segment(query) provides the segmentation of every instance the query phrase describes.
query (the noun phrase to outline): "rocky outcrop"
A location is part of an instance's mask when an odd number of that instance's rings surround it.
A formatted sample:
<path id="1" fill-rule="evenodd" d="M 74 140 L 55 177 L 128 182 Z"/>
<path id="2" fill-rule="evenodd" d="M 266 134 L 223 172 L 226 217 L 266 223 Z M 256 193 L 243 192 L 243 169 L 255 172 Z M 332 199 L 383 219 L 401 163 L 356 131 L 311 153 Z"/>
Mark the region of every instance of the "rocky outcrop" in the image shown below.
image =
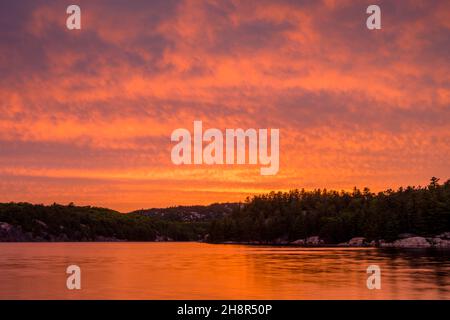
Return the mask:
<path id="1" fill-rule="evenodd" d="M 312 236 L 305 239 L 298 239 L 294 241 L 286 243 L 291 245 L 306 246 L 319 246 L 324 245 L 324 241 L 318 236 Z"/>
<path id="2" fill-rule="evenodd" d="M 450 240 L 450 232 L 445 232 L 441 234 L 435 237 L 445 240 Z"/>
<path id="3" fill-rule="evenodd" d="M 450 248 L 450 240 L 441 238 L 442 237 L 433 237 L 435 238 L 431 238 L 427 239 L 431 244 L 433 247 L 440 248 Z"/>
<path id="4" fill-rule="evenodd" d="M 4 222 L 0 222 L 0 242 L 61 242 L 76 241 L 80 241 L 80 239 L 73 239 L 68 236 L 64 233 L 56 234 L 58 235 L 50 234 L 46 231 L 48 229 L 47 225 L 43 222 L 38 220 L 34 220 L 38 225 L 43 228 L 37 235 L 34 235 L 30 232 L 24 232 L 21 226 L 17 226 Z M 85 238 L 81 239 L 81 241 L 98 241 L 103 242 L 120 241 L 124 241 L 113 237 L 109 237 L 97 236 L 94 240 Z"/>
<path id="5" fill-rule="evenodd" d="M 364 237 L 353 237 L 355 238 L 350 239 L 348 243 L 350 247 L 361 247 L 365 245 L 365 241 L 367 239 Z"/>
<path id="6" fill-rule="evenodd" d="M 410 237 L 399 239 L 393 242 L 388 243 L 383 240 L 379 240 L 379 246 L 384 248 L 388 247 L 395 248 L 450 248 L 450 234 L 448 231 L 437 236 L 428 238 L 417 236 Z"/>
<path id="7" fill-rule="evenodd" d="M 428 238 L 412 235 L 414 234 L 402 234 L 398 236 L 398 240 L 391 242 L 387 242 L 384 240 L 373 240 L 369 242 L 365 237 L 354 237 L 347 242 L 343 242 L 336 245 L 339 247 L 371 247 L 394 248 L 450 248 L 450 232 L 446 232 L 436 236 Z M 317 236 L 313 236 L 306 239 L 299 239 L 290 243 L 291 245 L 308 246 L 321 246 L 326 245 L 322 239 Z"/>
<path id="8" fill-rule="evenodd" d="M 340 243 L 336 246 L 343 247 L 360 247 L 367 246 L 366 238 L 364 237 L 355 237 L 346 242 Z M 375 246 L 375 242 L 373 242 L 374 247 Z"/>
<path id="9" fill-rule="evenodd" d="M 337 246 L 340 247 L 349 247 L 349 243 L 347 242 L 341 242 L 343 243 L 338 243 Z"/>
<path id="10" fill-rule="evenodd" d="M 22 242 L 33 241 L 33 236 L 29 233 L 25 233 L 20 226 L 17 227 L 5 222 L 0 222 L 0 241 L 3 242 Z"/>
<path id="11" fill-rule="evenodd" d="M 388 243 L 384 242 L 380 243 L 380 246 L 383 247 L 405 248 L 427 248 L 431 247 L 431 244 L 426 238 L 422 237 L 409 237 L 411 238 L 406 238 L 397 240 L 392 243 Z"/>
<path id="12" fill-rule="evenodd" d="M 305 245 L 305 240 L 303 239 L 299 239 L 294 241 L 293 241 L 289 244 L 294 245 Z"/>
<path id="13" fill-rule="evenodd" d="M 318 236 L 311 236 L 306 239 L 306 245 L 316 246 L 319 245 L 323 245 L 324 243 L 324 241 Z"/>

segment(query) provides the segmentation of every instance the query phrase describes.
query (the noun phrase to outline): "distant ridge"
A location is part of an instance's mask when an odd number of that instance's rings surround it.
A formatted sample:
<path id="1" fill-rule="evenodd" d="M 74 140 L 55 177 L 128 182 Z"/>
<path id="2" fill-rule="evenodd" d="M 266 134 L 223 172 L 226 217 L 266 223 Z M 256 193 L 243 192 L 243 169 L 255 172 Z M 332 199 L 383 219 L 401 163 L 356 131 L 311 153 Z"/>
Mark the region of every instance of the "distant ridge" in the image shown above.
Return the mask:
<path id="1" fill-rule="evenodd" d="M 62 205 L 35 205 L 28 203 L 0 203 L 0 241 L 200 241 L 214 243 L 235 243 L 319 246 L 360 246 L 436 248 L 450 248 L 450 179 L 441 184 L 438 178 L 432 177 L 426 187 L 411 186 L 374 193 L 367 188 L 360 190 L 355 187 L 352 192 L 317 189 L 310 191 L 294 189 L 288 192 L 272 192 L 248 198 L 244 203 L 216 203 L 209 205 L 180 206 L 165 208 L 142 209 L 125 214 L 113 210 L 88 206 Z"/>
<path id="2" fill-rule="evenodd" d="M 138 214 L 170 221 L 191 222 L 205 222 L 222 218 L 232 213 L 234 209 L 238 209 L 241 205 L 238 203 L 213 203 L 215 204 L 205 205 L 181 206 L 177 206 L 165 208 L 159 208 L 143 209 L 129 212 L 133 214 Z"/>

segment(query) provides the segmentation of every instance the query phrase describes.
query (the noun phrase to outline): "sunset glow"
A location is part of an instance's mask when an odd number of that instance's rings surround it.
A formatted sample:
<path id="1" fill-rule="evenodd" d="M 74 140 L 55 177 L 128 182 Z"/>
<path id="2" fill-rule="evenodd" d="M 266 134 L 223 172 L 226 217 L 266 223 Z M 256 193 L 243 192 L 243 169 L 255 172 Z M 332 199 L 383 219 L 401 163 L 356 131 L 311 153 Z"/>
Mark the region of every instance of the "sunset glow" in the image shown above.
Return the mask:
<path id="1" fill-rule="evenodd" d="M 130 1 L 126 7 L 113 1 L 77 1 L 83 9 L 83 28 L 72 32 L 65 28 L 65 3 L 57 1 L 23 1 L 1 2 L 0 8 L 0 202 L 67 203 L 102 206 L 125 212 L 141 208 L 234 201 L 242 201 L 250 195 L 276 190 L 327 188 L 340 190 L 366 186 L 375 191 L 407 185 L 426 185 L 431 176 L 450 179 L 450 1 L 377 1 L 383 8 L 383 30 L 369 31 L 365 25 L 367 1 L 188 1 Z M 194 120 L 202 120 L 205 128 L 278 128 L 280 132 L 280 162 L 278 174 L 271 176 L 260 176 L 260 165 L 174 165 L 171 161 L 171 132 L 177 128 L 191 128 Z"/>

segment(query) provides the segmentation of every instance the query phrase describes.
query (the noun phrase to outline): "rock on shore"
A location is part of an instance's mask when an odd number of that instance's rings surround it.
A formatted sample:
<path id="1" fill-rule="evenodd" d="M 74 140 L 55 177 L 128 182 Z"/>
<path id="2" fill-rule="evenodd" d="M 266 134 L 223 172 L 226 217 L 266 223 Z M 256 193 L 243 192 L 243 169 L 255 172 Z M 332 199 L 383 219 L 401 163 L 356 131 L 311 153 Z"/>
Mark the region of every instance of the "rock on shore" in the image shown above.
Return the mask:
<path id="1" fill-rule="evenodd" d="M 360 246 L 364 246 L 365 244 L 365 240 L 367 240 L 363 237 L 354 237 L 356 238 L 352 238 L 349 242 L 349 246 L 355 246 L 359 247 Z"/>
<path id="2" fill-rule="evenodd" d="M 324 241 L 318 236 L 311 236 L 306 239 L 306 243 L 307 245 L 311 245 L 315 246 L 318 245 L 323 245 L 324 243 Z"/>
<path id="3" fill-rule="evenodd" d="M 290 242 L 289 244 L 293 245 L 310 246 L 320 246 L 325 244 L 324 240 L 320 239 L 320 237 L 318 236 L 312 236 L 305 239 L 300 239 Z"/>
<path id="4" fill-rule="evenodd" d="M 290 244 L 295 245 L 305 245 L 305 240 L 303 239 L 300 239 L 296 240 L 290 243 Z"/>
<path id="5" fill-rule="evenodd" d="M 65 233 L 61 233 L 57 235 L 54 235 L 47 232 L 48 226 L 44 222 L 37 220 L 34 221 L 41 226 L 42 230 L 38 236 L 34 235 L 30 232 L 25 232 L 21 226 L 17 226 L 4 222 L 0 222 L 0 242 L 60 242 L 77 241 L 81 241 L 78 239 L 72 239 L 68 237 Z M 81 239 L 82 242 L 87 242 L 91 241 L 100 242 L 109 242 L 124 241 L 113 237 L 106 237 L 99 235 L 93 239 L 89 239 L 85 238 Z"/>
<path id="6" fill-rule="evenodd" d="M 339 243 L 338 246 L 343 247 L 358 247 L 371 246 L 375 246 L 377 242 L 373 241 L 371 243 L 367 243 L 365 237 L 354 237 L 347 242 Z"/>
<path id="7" fill-rule="evenodd" d="M 0 222 L 0 241 L 3 242 L 21 242 L 32 241 L 33 239 L 32 235 L 29 233 L 25 233 L 20 226 L 17 227 L 5 222 Z"/>
<path id="8" fill-rule="evenodd" d="M 390 243 L 380 241 L 380 247 L 406 248 L 432 248 L 430 247 L 439 248 L 450 248 L 450 240 L 445 238 L 448 233 L 444 233 L 444 234 L 433 237 L 428 238 L 416 236 L 400 239 Z"/>
<path id="9" fill-rule="evenodd" d="M 385 247 L 404 248 L 427 248 L 431 247 L 431 244 L 423 237 L 411 237 L 407 238 L 401 239 L 395 241 L 391 243 L 384 243 L 384 242 L 380 244 L 381 247 Z"/>
<path id="10" fill-rule="evenodd" d="M 450 232 L 446 232 L 436 236 L 427 238 L 413 235 L 411 234 L 402 234 L 398 236 L 398 240 L 391 242 L 387 242 L 384 240 L 373 240 L 369 242 L 365 237 L 355 237 L 346 242 L 337 244 L 338 247 L 371 247 L 394 248 L 450 248 Z M 317 236 L 313 236 L 305 239 L 300 239 L 290 242 L 291 245 L 306 246 L 326 246 L 327 244 Z"/>
<path id="11" fill-rule="evenodd" d="M 450 240 L 440 238 L 436 237 L 428 240 L 431 242 L 432 246 L 439 248 L 450 248 Z"/>

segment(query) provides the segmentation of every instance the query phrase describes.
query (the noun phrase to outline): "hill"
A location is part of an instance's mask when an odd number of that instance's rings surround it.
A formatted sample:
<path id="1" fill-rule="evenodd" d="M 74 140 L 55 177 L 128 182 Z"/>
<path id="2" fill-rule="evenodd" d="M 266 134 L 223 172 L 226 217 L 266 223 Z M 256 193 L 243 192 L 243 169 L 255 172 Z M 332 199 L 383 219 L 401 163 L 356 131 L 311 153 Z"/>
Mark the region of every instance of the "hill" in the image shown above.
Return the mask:
<path id="1" fill-rule="evenodd" d="M 169 221 L 134 213 L 125 214 L 109 209 L 87 206 L 82 206 L 53 204 L 49 206 L 26 203 L 0 203 L 0 241 L 118 241 L 122 240 L 129 241 L 165 241 L 169 240 L 180 241 L 188 241 L 197 240 L 207 231 L 207 224 L 200 222 Z"/>
<path id="2" fill-rule="evenodd" d="M 216 203 L 206 206 L 197 205 L 193 206 L 178 206 L 166 208 L 161 208 L 143 209 L 130 212 L 133 214 L 139 214 L 164 220 L 171 221 L 194 222 L 206 222 L 225 217 L 233 212 L 233 210 L 238 209 L 240 204 L 236 203 Z"/>

